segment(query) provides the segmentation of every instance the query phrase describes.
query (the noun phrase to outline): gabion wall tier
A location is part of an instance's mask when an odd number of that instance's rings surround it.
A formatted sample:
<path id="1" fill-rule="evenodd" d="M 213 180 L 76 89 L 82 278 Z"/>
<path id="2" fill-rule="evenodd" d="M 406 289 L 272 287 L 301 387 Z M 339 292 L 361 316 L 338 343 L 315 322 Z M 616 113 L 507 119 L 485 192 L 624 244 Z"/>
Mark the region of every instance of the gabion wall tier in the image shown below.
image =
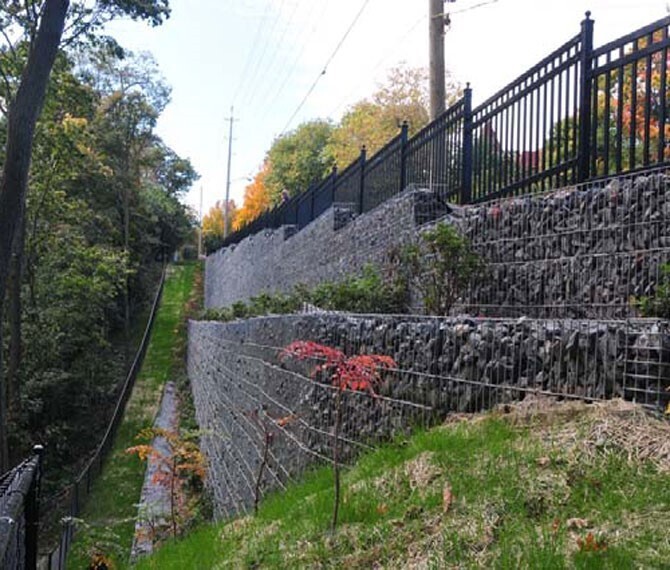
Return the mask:
<path id="1" fill-rule="evenodd" d="M 335 281 L 359 272 L 368 263 L 383 267 L 392 249 L 416 239 L 421 231 L 439 219 L 456 225 L 487 262 L 487 273 L 467 290 L 452 312 L 501 317 L 625 318 L 638 316 L 637 301 L 644 296 L 653 295 L 661 277 L 661 265 L 670 262 L 670 192 L 668 175 L 661 171 L 642 175 L 632 175 L 539 195 L 514 198 L 486 204 L 461 207 L 440 203 L 439 194 L 422 189 L 409 190 L 365 214 L 347 222 L 345 205 L 337 205 L 301 231 L 276 230 L 263 232 L 208 257 L 206 272 L 206 307 L 221 307 L 263 292 L 289 292 L 298 282 L 313 286 L 324 281 Z"/>
<path id="2" fill-rule="evenodd" d="M 244 512 L 267 490 L 283 486 L 312 462 L 330 462 L 334 421 L 334 387 L 311 373 L 318 362 L 298 362 L 279 358 L 280 350 L 294 340 L 310 340 L 344 351 L 347 355 L 378 354 L 392 357 L 397 366 L 386 374 L 378 392 L 346 392 L 343 398 L 341 440 L 345 460 L 349 460 L 359 451 L 417 425 L 430 425 L 452 411 L 470 412 L 519 399 L 530 393 L 596 400 L 621 396 L 660 410 L 667 403 L 670 338 L 667 323 L 653 320 L 571 320 L 567 319 L 411 318 L 322 313 L 253 319 L 226 323 L 192 321 L 189 326 L 188 369 L 195 400 L 197 419 L 203 432 L 202 445 L 209 460 L 208 484 L 214 497 L 216 515 L 221 518 Z"/>
<path id="3" fill-rule="evenodd" d="M 488 262 L 488 275 L 471 289 L 460 309 L 477 314 L 508 315 L 587 317 L 594 318 L 636 316 L 635 300 L 654 294 L 661 274 L 660 267 L 670 261 L 670 178 L 663 171 L 651 174 L 623 177 L 606 182 L 565 189 L 542 196 L 522 197 L 479 206 L 463 208 L 452 219 Z"/>
<path id="4" fill-rule="evenodd" d="M 414 202 L 427 194 L 408 193 L 392 199 L 363 216 L 352 217 L 352 208 L 344 204 L 336 205 L 303 229 L 297 232 L 290 227 L 264 231 L 249 237 L 238 244 L 218 251 L 207 258 L 205 280 L 205 308 L 223 307 L 262 293 L 289 292 L 298 284 L 313 286 L 325 281 L 338 281 L 349 275 L 359 273 L 367 263 L 381 265 L 387 260 L 389 249 L 395 245 L 407 242 L 415 232 Z"/>

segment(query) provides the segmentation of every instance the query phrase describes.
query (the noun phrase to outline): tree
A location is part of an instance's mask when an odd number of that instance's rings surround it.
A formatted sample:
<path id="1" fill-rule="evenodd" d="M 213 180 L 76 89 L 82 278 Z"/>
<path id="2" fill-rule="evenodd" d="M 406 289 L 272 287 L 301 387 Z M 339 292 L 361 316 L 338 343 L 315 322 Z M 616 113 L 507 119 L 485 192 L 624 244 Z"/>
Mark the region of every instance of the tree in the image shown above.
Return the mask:
<path id="1" fill-rule="evenodd" d="M 397 368 L 397 365 L 392 357 L 376 354 L 347 357 L 342 351 L 311 341 L 293 341 L 280 352 L 280 359 L 315 360 L 320 362 L 314 369 L 312 373 L 314 379 L 323 379 L 332 383 L 334 390 L 335 423 L 333 428 L 332 451 L 335 496 L 331 529 L 335 530 L 337 525 L 340 499 L 340 462 L 341 450 L 340 431 L 342 423 L 342 396 L 345 391 L 364 391 L 369 393 L 372 397 L 376 397 L 376 390 L 382 381 L 384 372 Z"/>
<path id="2" fill-rule="evenodd" d="M 410 137 L 429 122 L 427 82 L 429 77 L 426 69 L 399 66 L 390 70 L 385 83 L 380 84 L 369 100 L 365 99 L 354 104 L 345 114 L 340 123 L 334 130 L 328 148 L 339 168 L 344 168 L 357 158 L 363 145 L 367 146 L 368 156 L 380 149 L 390 140 L 397 135 L 403 122 L 408 121 Z M 448 105 L 454 103 L 461 95 L 461 88 L 451 80 L 447 87 Z"/>
<path id="3" fill-rule="evenodd" d="M 162 486 L 169 494 L 169 524 L 173 539 L 177 537 L 179 532 L 192 515 L 192 505 L 186 500 L 188 480 L 194 478 L 201 482 L 204 478 L 206 470 L 204 457 L 195 443 L 185 439 L 177 432 L 161 428 L 148 428 L 138 434 L 137 439 L 152 441 L 150 443 L 137 445 L 126 449 L 126 453 L 136 455 L 143 461 L 152 461 L 156 466 L 151 483 Z M 153 536 L 154 540 L 159 537 Z"/>
<path id="4" fill-rule="evenodd" d="M 258 173 L 254 177 L 253 181 L 245 189 L 243 203 L 241 207 L 234 217 L 232 227 L 235 232 L 255 219 L 270 207 L 271 203 L 271 196 L 266 184 L 266 179 L 269 173 L 269 164 L 266 162 Z"/>
<path id="5" fill-rule="evenodd" d="M 223 201 L 217 201 L 203 217 L 202 224 L 203 239 L 205 244 L 205 250 L 210 251 L 216 248 L 216 244 L 220 243 L 224 238 L 224 225 L 225 209 Z M 228 223 L 229 227 L 235 227 L 237 214 L 237 206 L 233 200 L 229 200 L 228 207 Z"/>
<path id="6" fill-rule="evenodd" d="M 663 91 L 663 76 L 670 63 L 670 56 L 661 48 L 654 45 L 664 41 L 663 32 L 659 30 L 649 37 L 642 38 L 627 50 L 626 56 L 639 58 L 634 62 L 624 65 L 621 77 L 616 69 L 609 72 L 609 92 L 606 73 L 599 75 L 596 86 L 596 148 L 591 151 L 596 157 L 594 176 L 614 173 L 617 169 L 617 158 L 621 161 L 620 168 L 629 170 L 670 159 L 670 125 L 668 121 L 668 93 Z M 643 57 L 636 53 L 643 50 L 654 51 L 649 57 Z M 605 134 L 609 137 L 608 148 L 605 149 Z M 619 120 L 621 121 L 621 132 L 617 132 Z M 661 117 L 665 117 L 665 124 L 661 126 Z M 661 146 L 661 134 L 664 140 Z"/>
<path id="7" fill-rule="evenodd" d="M 5 43 L 0 50 L 6 57 L 2 59 L 2 64 L 12 63 L 20 71 L 20 79 L 12 82 L 5 68 L 0 71 L 6 89 L 2 95 L 4 110 L 7 116 L 7 130 L 4 161 L 0 190 L 0 324 L 3 319 L 5 297 L 14 242 L 24 209 L 35 127 L 43 105 L 49 79 L 67 23 L 66 37 L 73 42 L 91 34 L 108 20 L 123 13 L 134 18 L 146 18 L 157 25 L 170 13 L 165 0 L 146 1 L 132 0 L 101 0 L 94 5 L 85 1 L 71 3 L 67 0 L 36 0 L 23 3 L 15 2 L 4 3 L 0 10 L 0 23 Z M 0 472 L 8 467 L 6 388 L 2 360 L 0 356 Z M 0 330 L 0 347 L 2 341 Z"/>
<path id="8" fill-rule="evenodd" d="M 281 202 L 282 193 L 285 189 L 291 197 L 308 189 L 311 184 L 322 180 L 332 169 L 334 161 L 327 147 L 333 128 L 330 122 L 322 120 L 314 120 L 302 124 L 293 131 L 275 140 L 267 154 L 266 160 L 269 165 L 269 171 L 265 179 L 265 183 L 273 203 Z"/>
<path id="9" fill-rule="evenodd" d="M 0 187 L 0 321 L 2 322 L 5 296 L 13 243 L 19 221 L 22 217 L 35 127 L 43 102 L 49 77 L 63 32 L 69 0 L 46 0 L 34 45 L 30 52 L 16 95 L 9 105 L 5 159 Z M 0 471 L 4 472 L 9 466 L 7 439 L 7 390 L 5 385 L 2 359 L 0 356 Z M 2 344 L 2 335 L 0 331 L 0 347 Z"/>

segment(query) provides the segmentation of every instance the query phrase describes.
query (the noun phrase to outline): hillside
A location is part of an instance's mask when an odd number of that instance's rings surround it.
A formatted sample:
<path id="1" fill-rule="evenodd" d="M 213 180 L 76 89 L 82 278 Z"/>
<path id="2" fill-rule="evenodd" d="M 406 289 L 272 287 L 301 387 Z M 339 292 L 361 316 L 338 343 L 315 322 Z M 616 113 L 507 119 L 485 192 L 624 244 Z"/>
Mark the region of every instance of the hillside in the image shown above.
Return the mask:
<path id="1" fill-rule="evenodd" d="M 547 568 L 661 568 L 670 560 L 670 457 L 670 425 L 632 404 L 616 401 L 598 404 L 566 403 L 531 399 L 485 414 L 452 416 L 445 424 L 388 445 L 365 456 L 344 475 L 340 524 L 334 534 L 329 531 L 333 497 L 331 470 L 321 467 L 287 490 L 264 501 L 256 515 L 198 529 L 180 542 L 169 544 L 137 566 L 142 569 L 231 568 L 442 568 L 446 567 Z"/>

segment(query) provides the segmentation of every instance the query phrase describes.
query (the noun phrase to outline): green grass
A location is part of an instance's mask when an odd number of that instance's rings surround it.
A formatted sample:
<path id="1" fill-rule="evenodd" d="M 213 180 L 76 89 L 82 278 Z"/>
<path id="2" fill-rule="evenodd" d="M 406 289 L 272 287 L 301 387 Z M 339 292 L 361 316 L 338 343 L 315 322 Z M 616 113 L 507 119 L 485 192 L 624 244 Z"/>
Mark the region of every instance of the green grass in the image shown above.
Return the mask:
<path id="1" fill-rule="evenodd" d="M 327 468 L 307 474 L 302 482 L 281 493 L 264 500 L 257 515 L 199 528 L 183 540 L 170 543 L 137 565 L 138 569 L 277 568 L 369 568 L 377 564 L 387 568 L 421 567 L 436 568 L 670 568 L 670 476 L 654 463 L 637 459 L 636 450 L 623 445 L 614 431 L 605 444 L 593 442 L 594 428 L 623 426 L 621 433 L 632 432 L 641 420 L 637 410 L 628 418 L 583 405 L 568 414 L 558 413 L 526 421 L 513 415 L 492 414 L 422 432 L 365 455 L 344 475 L 340 524 L 335 534 L 329 532 L 333 495 L 331 473 Z M 647 436 L 668 437 L 667 423 L 644 423 Z M 583 546 L 590 532 L 599 548 L 595 551 Z M 444 489 L 450 488 L 453 500 L 444 511 Z"/>
<path id="2" fill-rule="evenodd" d="M 146 465 L 136 457 L 125 453 L 125 449 L 135 444 L 135 436 L 143 429 L 151 426 L 159 405 L 163 387 L 181 365 L 179 359 L 175 357 L 175 347 L 185 339 L 185 331 L 182 325 L 185 305 L 191 294 L 197 265 L 191 264 L 170 267 L 146 356 L 118 431 L 113 449 L 106 461 L 102 473 L 95 483 L 81 515 L 75 541 L 68 560 L 68 567 L 76 570 L 88 568 L 90 558 L 93 552 L 99 551 L 112 559 L 117 569 L 127 566 L 134 530 L 134 524 Z"/>

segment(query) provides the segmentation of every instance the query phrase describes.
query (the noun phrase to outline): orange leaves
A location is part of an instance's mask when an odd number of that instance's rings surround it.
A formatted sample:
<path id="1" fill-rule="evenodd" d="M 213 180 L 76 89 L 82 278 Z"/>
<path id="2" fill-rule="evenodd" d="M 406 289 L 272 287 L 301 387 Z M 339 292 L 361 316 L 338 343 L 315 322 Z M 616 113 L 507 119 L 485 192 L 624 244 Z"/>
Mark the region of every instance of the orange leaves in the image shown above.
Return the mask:
<path id="1" fill-rule="evenodd" d="M 294 341 L 280 352 L 280 359 L 294 358 L 298 360 L 314 359 L 324 361 L 315 367 L 313 374 L 325 373 L 339 390 L 366 391 L 372 395 L 376 394 L 375 389 L 382 382 L 382 372 L 398 367 L 392 357 L 381 355 L 359 355 L 348 358 L 342 351 L 311 341 Z"/>
<path id="2" fill-rule="evenodd" d="M 284 427 L 297 420 L 297 416 L 293 414 L 291 415 L 285 416 L 276 420 L 275 422 L 277 426 L 282 427 Z"/>
<path id="3" fill-rule="evenodd" d="M 206 473 L 205 460 L 204 456 L 195 443 L 185 440 L 176 432 L 160 428 L 143 429 L 138 435 L 137 439 L 146 439 L 163 438 L 167 441 L 169 448 L 168 454 L 162 452 L 151 444 L 141 444 L 125 449 L 126 454 L 134 454 L 144 461 L 150 459 L 156 461 L 160 468 L 156 475 L 167 472 L 176 477 L 183 476 L 195 476 L 202 479 Z M 163 485 L 168 485 L 172 482 L 163 480 L 159 477 L 153 482 Z"/>
<path id="4" fill-rule="evenodd" d="M 607 542 L 603 539 L 597 539 L 593 533 L 589 532 L 583 540 L 580 536 L 577 540 L 577 544 L 581 552 L 598 552 L 603 551 L 607 549 Z"/>
<path id="5" fill-rule="evenodd" d="M 128 454 L 137 454 L 140 460 L 144 461 L 151 457 L 158 457 L 162 455 L 150 445 L 138 445 L 126 449 L 125 452 Z"/>
<path id="6" fill-rule="evenodd" d="M 270 192 L 265 183 L 269 170 L 267 162 L 260 171 L 255 176 L 251 184 L 246 187 L 242 207 L 238 210 L 233 223 L 233 230 L 237 231 L 260 215 L 265 211 L 269 209 L 271 202 Z"/>
<path id="7" fill-rule="evenodd" d="M 453 500 L 453 495 L 451 486 L 449 483 L 445 483 L 443 490 L 443 512 L 446 513 L 448 512 L 452 504 Z"/>

